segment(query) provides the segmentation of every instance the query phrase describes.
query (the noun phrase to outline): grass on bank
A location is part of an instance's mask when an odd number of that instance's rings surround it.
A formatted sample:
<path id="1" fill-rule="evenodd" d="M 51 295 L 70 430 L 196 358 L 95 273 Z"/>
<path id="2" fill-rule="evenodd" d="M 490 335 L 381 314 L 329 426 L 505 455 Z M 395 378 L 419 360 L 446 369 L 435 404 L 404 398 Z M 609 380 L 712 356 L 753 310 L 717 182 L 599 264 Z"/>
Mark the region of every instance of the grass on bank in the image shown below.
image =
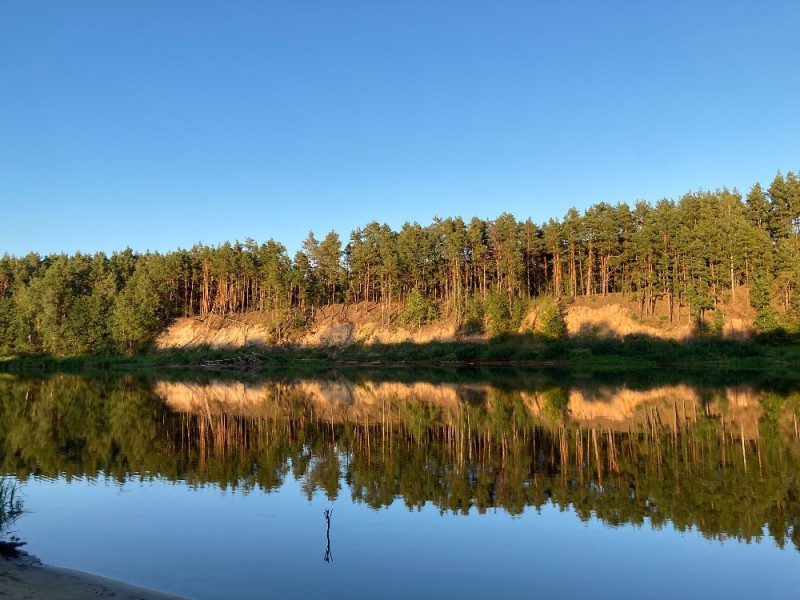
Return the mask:
<path id="1" fill-rule="evenodd" d="M 15 481 L 6 477 L 0 476 L 0 536 L 4 535 L 7 531 L 8 526 L 12 524 L 23 512 L 23 504 L 17 492 L 17 486 Z M 25 543 L 12 536 L 9 541 L 0 539 L 0 556 L 6 557 L 19 555 L 18 547 L 25 545 Z"/>
<path id="2" fill-rule="evenodd" d="M 293 346 L 222 348 L 200 347 L 148 351 L 133 355 L 87 355 L 60 357 L 46 355 L 12 356 L 0 359 L 1 371 L 115 371 L 196 368 L 256 371 L 279 369 L 313 370 L 352 365 L 356 366 L 448 364 L 514 364 L 537 363 L 570 366 L 604 366 L 623 368 L 671 366 L 695 370 L 705 365 L 748 368 L 763 366 L 795 368 L 800 364 L 800 345 L 796 340 L 763 338 L 735 340 L 712 336 L 697 336 L 684 341 L 667 340 L 641 335 L 618 337 L 579 336 L 548 341 L 531 335 L 505 335 L 485 342 L 465 341 L 369 345 L 357 343 L 346 346 L 313 347 Z"/>

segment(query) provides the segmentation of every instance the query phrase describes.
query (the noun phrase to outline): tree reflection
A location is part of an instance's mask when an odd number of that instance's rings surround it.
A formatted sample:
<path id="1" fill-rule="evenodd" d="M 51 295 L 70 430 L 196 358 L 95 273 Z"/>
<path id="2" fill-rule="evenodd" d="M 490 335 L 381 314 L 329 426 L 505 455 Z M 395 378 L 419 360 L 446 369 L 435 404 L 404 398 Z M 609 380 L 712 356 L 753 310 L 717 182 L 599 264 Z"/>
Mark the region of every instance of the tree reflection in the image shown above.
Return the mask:
<path id="1" fill-rule="evenodd" d="M 256 408 L 231 411 L 211 407 L 176 413 L 153 391 L 159 386 L 130 377 L 99 379 L 59 376 L 43 380 L 0 378 L 0 468 L 22 479 L 36 475 L 112 477 L 120 481 L 157 476 L 189 484 L 269 492 L 280 488 L 288 476 L 299 480 L 308 499 L 320 492 L 331 501 L 348 492 L 353 501 L 378 509 L 402 501 L 410 510 L 432 504 L 443 513 L 467 515 L 500 508 L 513 515 L 552 504 L 583 519 L 598 518 L 610 525 L 672 526 L 681 531 L 695 528 L 710 539 L 760 540 L 766 532 L 779 546 L 800 545 L 795 520 L 800 511 L 800 445 L 796 422 L 800 401 L 798 393 L 759 393 L 749 405 L 728 390 L 708 389 L 692 392 L 700 401 L 691 406 L 680 399 L 679 389 L 637 406 L 630 420 L 614 422 L 585 419 L 578 414 L 598 402 L 613 403 L 614 389 L 578 390 L 548 384 L 527 390 L 466 388 L 454 401 L 425 397 L 420 386 L 370 404 L 326 404 L 297 385 L 277 382 L 265 391 Z M 326 561 L 332 560 L 328 511 Z"/>

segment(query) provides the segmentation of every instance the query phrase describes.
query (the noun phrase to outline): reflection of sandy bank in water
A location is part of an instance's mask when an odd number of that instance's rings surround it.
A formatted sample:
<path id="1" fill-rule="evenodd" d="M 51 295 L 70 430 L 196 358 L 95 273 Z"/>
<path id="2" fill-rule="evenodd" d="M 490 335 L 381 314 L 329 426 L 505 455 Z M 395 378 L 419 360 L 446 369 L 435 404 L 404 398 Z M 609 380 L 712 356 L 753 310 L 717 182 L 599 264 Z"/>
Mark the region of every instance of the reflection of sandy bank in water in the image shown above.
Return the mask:
<path id="1" fill-rule="evenodd" d="M 681 428 L 683 424 L 696 422 L 699 415 L 715 416 L 729 428 L 743 430 L 746 437 L 753 438 L 758 436 L 758 422 L 763 413 L 760 401 L 763 394 L 751 387 L 732 387 L 708 391 L 685 385 L 655 387 L 647 390 L 635 390 L 623 387 L 587 388 L 576 388 L 569 391 L 568 411 L 572 420 L 585 425 L 618 429 L 638 428 L 654 422 L 672 430 Z"/>
<path id="2" fill-rule="evenodd" d="M 352 421 L 358 422 L 392 420 L 398 417 L 398 407 L 410 403 L 427 403 L 441 408 L 444 414 L 457 414 L 466 402 L 494 402 L 493 387 L 484 383 L 443 383 L 353 382 L 341 379 L 254 383 L 218 382 L 207 384 L 162 381 L 155 384 L 154 390 L 174 411 L 201 414 L 234 414 L 253 417 L 282 417 L 297 410 L 311 409 L 315 418 L 337 422 Z M 657 425 L 671 430 L 680 429 L 688 423 L 695 423 L 700 415 L 712 416 L 725 423 L 727 429 L 742 431 L 748 439 L 758 437 L 758 420 L 762 417 L 761 393 L 751 387 L 734 387 L 708 391 L 685 385 L 677 385 L 638 390 L 621 387 L 574 387 L 568 390 L 567 419 L 576 424 L 622 431 Z M 552 410 L 548 411 L 548 390 L 519 391 L 521 399 L 535 417 L 552 418 Z"/>
<path id="3" fill-rule="evenodd" d="M 265 395 L 262 387 L 238 382 L 217 382 L 205 384 L 159 381 L 153 387 L 155 393 L 164 400 L 171 409 L 177 412 L 210 412 L 215 414 L 221 412 L 246 413 L 265 404 Z"/>
<path id="4" fill-rule="evenodd" d="M 410 402 L 422 402 L 456 410 L 466 401 L 483 401 L 492 389 L 486 384 L 433 384 L 422 382 L 407 384 L 392 382 L 353 382 L 345 380 L 306 380 L 291 382 L 270 382 L 259 384 L 247 384 L 240 382 L 218 382 L 207 384 L 162 381 L 154 384 L 154 391 L 175 411 L 213 414 L 225 412 L 251 416 L 273 416 L 299 406 L 310 405 L 320 419 L 333 419 L 337 421 L 362 417 L 380 415 L 393 407 Z"/>

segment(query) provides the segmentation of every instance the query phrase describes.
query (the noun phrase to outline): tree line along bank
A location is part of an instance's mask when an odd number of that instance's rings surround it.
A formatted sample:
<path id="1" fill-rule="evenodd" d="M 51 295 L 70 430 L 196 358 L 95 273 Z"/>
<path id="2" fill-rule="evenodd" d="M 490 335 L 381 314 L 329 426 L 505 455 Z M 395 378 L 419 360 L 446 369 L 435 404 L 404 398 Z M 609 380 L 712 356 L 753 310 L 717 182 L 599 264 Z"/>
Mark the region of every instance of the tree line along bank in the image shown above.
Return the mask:
<path id="1" fill-rule="evenodd" d="M 800 178 L 791 171 L 784 176 L 779 172 L 766 189 L 756 182 L 744 197 L 736 189 L 687 193 L 677 201 L 664 199 L 652 204 L 640 200 L 636 205 L 597 203 L 581 213 L 572 207 L 564 216 L 539 224 L 504 213 L 494 219 L 435 218 L 430 224 L 406 223 L 397 231 L 375 221 L 353 231 L 345 241 L 333 230 L 319 241 L 312 232 L 292 258 L 283 244 L 272 239 L 260 244 L 251 239 L 214 246 L 202 245 L 165 253 L 123 251 L 111 253 L 4 256 L 0 259 L 0 352 L 69 354 L 135 351 L 146 346 L 172 318 L 259 312 L 301 328 L 316 306 L 366 301 L 403 309 L 401 317 L 419 323 L 452 314 L 461 322 L 480 321 L 487 315 L 508 323 L 520 319 L 532 298 L 547 297 L 563 303 L 578 297 L 623 293 L 636 301 L 643 317 L 652 314 L 658 299 L 666 302 L 670 321 L 682 309 L 700 323 L 707 311 L 747 290 L 759 331 L 798 331 L 800 324 Z"/>

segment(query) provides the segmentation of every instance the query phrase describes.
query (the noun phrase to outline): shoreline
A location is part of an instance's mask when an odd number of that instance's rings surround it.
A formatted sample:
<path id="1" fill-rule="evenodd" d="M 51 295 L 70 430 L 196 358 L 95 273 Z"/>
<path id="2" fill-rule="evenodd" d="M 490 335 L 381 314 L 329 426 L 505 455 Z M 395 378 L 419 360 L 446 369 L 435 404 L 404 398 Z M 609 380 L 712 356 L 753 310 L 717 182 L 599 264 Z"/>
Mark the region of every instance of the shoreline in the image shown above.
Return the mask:
<path id="1" fill-rule="evenodd" d="M 700 337 L 680 342 L 633 336 L 622 338 L 570 338 L 546 342 L 523 336 L 517 336 L 482 342 L 431 342 L 423 344 L 410 343 L 368 346 L 359 344 L 323 347 L 281 346 L 234 346 L 217 348 L 206 346 L 154 350 L 133 355 L 107 354 L 91 354 L 64 356 L 41 354 L 0 356 L 0 372 L 10 373 L 23 371 L 80 372 L 95 370 L 127 372 L 154 370 L 184 370 L 188 369 L 241 371 L 250 373 L 289 370 L 313 371 L 342 368 L 490 367 L 499 366 L 624 369 L 669 365 L 684 368 L 761 368 L 794 367 L 800 364 L 800 340 L 788 340 L 781 344 L 772 344 L 762 340 L 732 340 L 709 337 Z"/>
<path id="2" fill-rule="evenodd" d="M 47 565 L 34 556 L 20 551 L 17 557 L 0 557 L 0 596 L 38 600 L 49 600 L 53 598 L 64 600 L 79 600 L 92 597 L 113 597 L 119 600 L 176 600 L 184 597 L 173 595 L 80 571 Z"/>

